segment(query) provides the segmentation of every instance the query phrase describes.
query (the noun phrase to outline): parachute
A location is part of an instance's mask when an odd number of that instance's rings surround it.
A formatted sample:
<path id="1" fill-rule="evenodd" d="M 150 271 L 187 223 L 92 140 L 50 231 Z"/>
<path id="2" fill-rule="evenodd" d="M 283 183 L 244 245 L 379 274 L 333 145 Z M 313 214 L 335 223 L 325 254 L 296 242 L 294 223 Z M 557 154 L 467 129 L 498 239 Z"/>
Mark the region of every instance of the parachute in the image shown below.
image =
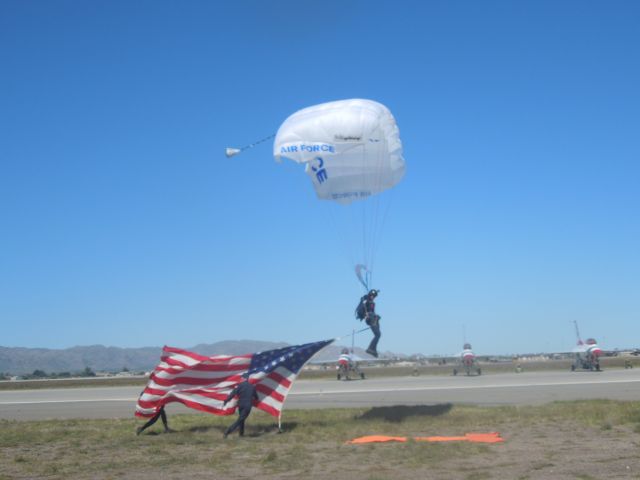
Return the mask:
<path id="1" fill-rule="evenodd" d="M 331 102 L 306 108 L 291 115 L 279 128 L 274 143 L 274 156 L 277 161 L 285 158 L 305 165 L 305 171 L 312 181 L 318 198 L 345 204 L 364 199 L 396 186 L 405 174 L 405 164 L 402 154 L 402 145 L 394 117 L 384 105 L 370 100 L 355 99 Z"/>
<path id="2" fill-rule="evenodd" d="M 374 255 L 378 244 L 377 237 L 382 229 L 387 210 L 380 204 L 381 194 L 395 187 L 402 179 L 405 173 L 405 165 L 399 131 L 393 116 L 387 107 L 375 101 L 362 99 L 350 99 L 321 104 L 302 109 L 289 116 L 279 128 L 274 141 L 273 153 L 277 162 L 287 159 L 305 166 L 305 172 L 310 179 L 318 198 L 351 210 L 358 208 L 358 212 L 347 215 L 349 223 L 356 224 L 356 234 L 359 253 L 350 252 L 357 276 L 367 291 L 371 279 Z"/>

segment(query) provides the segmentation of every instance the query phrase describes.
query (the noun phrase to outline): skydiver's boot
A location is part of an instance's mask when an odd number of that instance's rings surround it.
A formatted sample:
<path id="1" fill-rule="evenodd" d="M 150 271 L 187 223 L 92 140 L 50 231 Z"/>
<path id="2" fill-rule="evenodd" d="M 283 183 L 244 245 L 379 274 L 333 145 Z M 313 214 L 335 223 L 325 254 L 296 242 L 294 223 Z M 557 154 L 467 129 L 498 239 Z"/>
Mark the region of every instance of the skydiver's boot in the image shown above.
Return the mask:
<path id="1" fill-rule="evenodd" d="M 369 348 L 365 352 L 375 357 L 376 358 L 378 358 L 378 353 L 375 349 Z"/>

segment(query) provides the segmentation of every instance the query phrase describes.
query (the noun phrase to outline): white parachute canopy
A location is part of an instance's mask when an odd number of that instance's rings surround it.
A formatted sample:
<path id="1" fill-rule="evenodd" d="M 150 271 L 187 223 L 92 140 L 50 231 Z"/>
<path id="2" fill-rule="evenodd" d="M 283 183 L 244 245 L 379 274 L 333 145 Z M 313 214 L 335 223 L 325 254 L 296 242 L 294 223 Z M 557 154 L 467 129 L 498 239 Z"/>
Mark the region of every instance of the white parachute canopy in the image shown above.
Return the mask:
<path id="1" fill-rule="evenodd" d="M 346 204 L 359 200 L 363 200 L 393 187 L 400 182 L 405 172 L 405 167 L 398 127 L 392 114 L 385 106 L 375 101 L 362 99 L 352 99 L 331 102 L 305 108 L 289 116 L 278 130 L 274 143 L 274 156 L 277 161 L 285 158 L 305 165 L 305 171 L 311 180 L 319 198 Z"/>
<path id="2" fill-rule="evenodd" d="M 311 180 L 318 198 L 322 200 L 329 200 L 327 207 L 334 223 L 334 230 L 343 244 L 350 264 L 355 267 L 356 274 L 363 287 L 368 290 L 371 286 L 374 259 L 390 202 L 390 195 L 386 193 L 400 182 L 406 171 L 399 131 L 393 116 L 386 106 L 374 101 L 362 99 L 351 99 L 331 102 L 305 108 L 289 116 L 280 127 L 274 140 L 274 157 L 278 162 L 285 158 L 305 166 L 305 172 Z"/>

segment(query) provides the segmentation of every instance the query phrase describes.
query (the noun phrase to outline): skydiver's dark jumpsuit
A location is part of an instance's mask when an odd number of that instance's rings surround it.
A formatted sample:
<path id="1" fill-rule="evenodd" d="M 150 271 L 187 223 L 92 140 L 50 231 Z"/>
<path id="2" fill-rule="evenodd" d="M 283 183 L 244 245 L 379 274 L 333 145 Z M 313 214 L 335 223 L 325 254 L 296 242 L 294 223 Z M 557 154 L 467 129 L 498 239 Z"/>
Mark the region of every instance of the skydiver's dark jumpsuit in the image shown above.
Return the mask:
<path id="1" fill-rule="evenodd" d="M 167 417 L 164 408 L 164 404 L 160 409 L 157 414 L 153 416 L 150 420 L 141 427 L 136 430 L 137 435 L 141 434 L 144 430 L 151 426 L 161 417 L 165 432 L 167 433 L 171 431 L 168 426 Z"/>
<path id="2" fill-rule="evenodd" d="M 239 428 L 239 435 L 243 437 L 245 422 L 250 413 L 253 405 L 253 400 L 258 401 L 259 399 L 254 385 L 245 380 L 237 386 L 228 396 L 224 403 L 225 404 L 238 395 L 238 408 L 239 418 L 225 430 L 224 435 L 225 437 Z"/>
<path id="3" fill-rule="evenodd" d="M 381 332 L 379 324 L 380 318 L 375 312 L 375 303 L 374 298 L 376 297 L 369 296 L 365 304 L 365 308 L 366 314 L 365 321 L 370 327 L 375 337 L 371 341 L 369 347 L 367 348 L 367 352 L 370 353 L 370 351 L 375 352 L 375 356 L 377 357 L 377 345 L 379 340 L 381 336 Z"/>

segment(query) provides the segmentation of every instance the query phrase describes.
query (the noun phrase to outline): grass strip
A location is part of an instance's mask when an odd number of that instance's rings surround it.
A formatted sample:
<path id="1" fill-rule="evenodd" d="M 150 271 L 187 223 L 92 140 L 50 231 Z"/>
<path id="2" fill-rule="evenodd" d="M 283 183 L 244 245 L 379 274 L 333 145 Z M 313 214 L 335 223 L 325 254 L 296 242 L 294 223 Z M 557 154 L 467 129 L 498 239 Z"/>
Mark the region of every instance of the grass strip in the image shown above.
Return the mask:
<path id="1" fill-rule="evenodd" d="M 469 432 L 499 431 L 507 441 L 536 443 L 553 458 L 555 435 L 581 444 L 596 432 L 640 444 L 640 402 L 596 401 L 558 402 L 540 406 L 519 407 L 515 406 L 489 407 L 438 405 L 386 407 L 351 409 L 285 410 L 283 417 L 283 434 L 278 432 L 273 418 L 255 409 L 248 421 L 246 436 L 222 439 L 222 431 L 235 418 L 196 414 L 172 415 L 168 407 L 170 427 L 176 432 L 165 434 L 160 421 L 141 436 L 135 436 L 135 428 L 142 421 L 135 419 L 91 420 L 0 421 L 0 479 L 17 478 L 182 478 L 193 475 L 211 478 L 235 478 L 257 476 L 280 478 L 345 478 L 353 474 L 363 479 L 418 478 L 425 472 L 442 472 L 437 478 L 447 478 L 447 472 L 465 473 L 450 478 L 476 478 L 471 474 L 484 475 L 503 446 L 462 443 L 433 444 L 412 441 L 393 445 L 345 445 L 346 440 L 369 434 L 416 436 L 441 435 L 463 435 Z M 511 461 L 510 457 L 493 464 L 494 469 L 505 468 L 505 476 L 520 463 Z M 543 458 L 529 469 L 552 468 L 554 462 Z"/>

